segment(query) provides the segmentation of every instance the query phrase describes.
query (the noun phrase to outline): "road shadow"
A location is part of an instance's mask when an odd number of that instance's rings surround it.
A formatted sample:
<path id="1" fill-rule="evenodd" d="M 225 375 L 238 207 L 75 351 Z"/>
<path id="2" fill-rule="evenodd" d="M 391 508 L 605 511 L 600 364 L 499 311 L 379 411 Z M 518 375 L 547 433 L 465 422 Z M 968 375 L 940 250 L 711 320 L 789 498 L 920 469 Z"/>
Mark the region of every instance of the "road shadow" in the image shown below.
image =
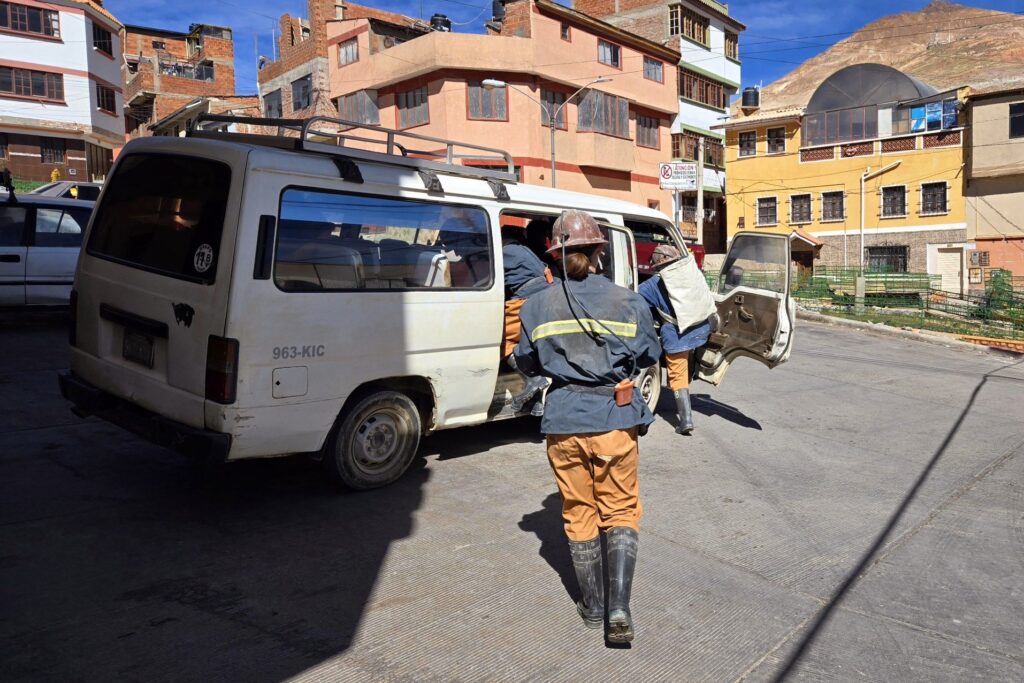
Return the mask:
<path id="1" fill-rule="evenodd" d="M 437 456 L 438 461 L 443 461 L 473 455 L 482 455 L 497 447 L 510 444 L 536 444 L 543 443 L 545 439 L 539 428 L 540 418 L 522 417 L 471 427 L 440 431 L 424 439 L 421 444 L 420 456 Z"/>
<path id="2" fill-rule="evenodd" d="M 322 478 L 315 463 L 302 458 L 238 462 L 213 471 L 196 469 L 173 454 L 114 433 L 101 454 L 40 442 L 25 445 L 20 474 L 7 467 L 3 473 L 19 480 L 1 487 L 6 524 L 0 531 L 0 607 L 5 623 L 0 629 L 0 679 L 9 680 L 171 680 L 182 681 L 241 680 L 272 683 L 288 679 L 350 649 L 392 543 L 411 535 L 429 473 L 421 456 L 402 479 L 385 489 L 354 493 L 340 492 Z M 46 460 L 59 460 L 61 467 L 46 467 Z"/>
<path id="3" fill-rule="evenodd" d="M 539 554 L 558 575 L 573 605 L 580 599 L 580 595 L 562 520 L 562 502 L 559 493 L 552 493 L 543 500 L 541 509 L 524 515 L 518 525 L 523 531 L 535 534 L 541 543 Z"/>
<path id="4" fill-rule="evenodd" d="M 741 427 L 762 431 L 762 427 L 759 422 L 745 414 L 733 406 L 721 402 L 711 397 L 707 394 L 691 394 L 691 405 L 694 411 L 703 415 L 720 417 Z"/>

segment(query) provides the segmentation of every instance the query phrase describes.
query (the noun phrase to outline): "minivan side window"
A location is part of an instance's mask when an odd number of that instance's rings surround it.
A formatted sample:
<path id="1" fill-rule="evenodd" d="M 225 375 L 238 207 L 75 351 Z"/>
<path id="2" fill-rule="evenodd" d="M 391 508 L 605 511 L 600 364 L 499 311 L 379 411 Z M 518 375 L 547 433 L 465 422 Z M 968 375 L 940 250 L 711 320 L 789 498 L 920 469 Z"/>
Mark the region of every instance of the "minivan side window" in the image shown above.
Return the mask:
<path id="1" fill-rule="evenodd" d="M 231 178 L 230 166 L 222 162 L 190 156 L 165 154 L 131 154 L 121 159 L 99 206 L 88 244 L 89 254 L 174 278 L 207 284 L 214 282 Z"/>
<path id="2" fill-rule="evenodd" d="M 277 286 L 286 291 L 358 290 L 448 288 L 458 289 L 489 289 L 494 280 L 488 218 L 485 210 L 475 207 L 288 187 L 282 194 L 274 275 Z"/>

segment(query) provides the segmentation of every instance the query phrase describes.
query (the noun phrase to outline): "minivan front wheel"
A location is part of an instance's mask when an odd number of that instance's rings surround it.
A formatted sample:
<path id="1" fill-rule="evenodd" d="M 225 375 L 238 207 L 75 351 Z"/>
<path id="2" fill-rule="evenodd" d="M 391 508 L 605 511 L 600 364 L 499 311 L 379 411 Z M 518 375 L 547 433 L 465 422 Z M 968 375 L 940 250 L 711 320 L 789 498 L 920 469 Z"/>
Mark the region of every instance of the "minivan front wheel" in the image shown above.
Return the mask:
<path id="1" fill-rule="evenodd" d="M 398 479 L 410 465 L 417 451 L 421 434 L 420 414 L 414 402 L 407 395 L 392 391 L 377 391 L 361 399 L 343 415 L 328 444 L 323 461 L 326 470 L 331 479 L 351 489 L 362 490 L 384 486 Z"/>

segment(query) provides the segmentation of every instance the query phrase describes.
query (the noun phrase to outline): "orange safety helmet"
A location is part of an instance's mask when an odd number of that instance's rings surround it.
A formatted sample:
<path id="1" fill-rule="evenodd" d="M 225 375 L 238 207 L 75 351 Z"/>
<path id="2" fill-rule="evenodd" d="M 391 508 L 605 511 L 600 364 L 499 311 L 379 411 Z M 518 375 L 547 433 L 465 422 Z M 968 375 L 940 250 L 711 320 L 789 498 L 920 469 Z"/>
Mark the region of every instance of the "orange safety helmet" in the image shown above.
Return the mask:
<path id="1" fill-rule="evenodd" d="M 596 222 L 592 216 L 585 212 L 573 209 L 565 211 L 555 220 L 552 230 L 552 242 L 546 253 L 558 256 L 563 249 L 576 249 L 581 247 L 605 245 L 607 241 L 603 236 Z"/>

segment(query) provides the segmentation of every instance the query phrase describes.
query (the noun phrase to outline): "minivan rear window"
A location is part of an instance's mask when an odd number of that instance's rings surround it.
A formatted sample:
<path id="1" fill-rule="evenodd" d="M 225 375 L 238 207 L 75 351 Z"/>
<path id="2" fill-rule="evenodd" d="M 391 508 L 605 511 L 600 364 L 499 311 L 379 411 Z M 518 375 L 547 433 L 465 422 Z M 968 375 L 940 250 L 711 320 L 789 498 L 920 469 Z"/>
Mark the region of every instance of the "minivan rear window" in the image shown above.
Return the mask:
<path id="1" fill-rule="evenodd" d="M 207 284 L 214 283 L 231 175 L 230 167 L 222 162 L 181 155 L 151 154 L 132 154 L 121 160 L 97 211 L 88 245 L 88 254 L 172 277 Z"/>

